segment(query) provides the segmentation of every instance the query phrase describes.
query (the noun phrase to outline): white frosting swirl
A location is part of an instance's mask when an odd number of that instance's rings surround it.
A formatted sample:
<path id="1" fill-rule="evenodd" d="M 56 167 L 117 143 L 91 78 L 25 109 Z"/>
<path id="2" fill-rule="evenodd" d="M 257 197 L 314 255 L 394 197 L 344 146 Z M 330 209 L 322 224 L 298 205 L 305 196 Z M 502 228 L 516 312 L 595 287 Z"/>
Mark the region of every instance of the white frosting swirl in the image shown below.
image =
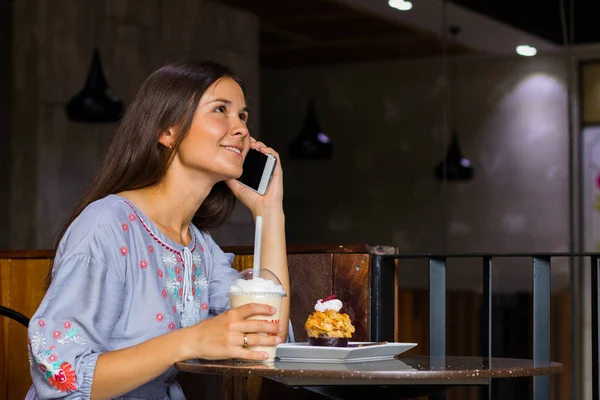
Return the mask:
<path id="1" fill-rule="evenodd" d="M 343 305 L 341 301 L 337 299 L 334 299 L 323 302 L 321 299 L 315 304 L 314 308 L 316 311 L 323 312 L 326 310 L 333 310 L 337 312 L 341 311 L 342 305 Z"/>
<path id="2" fill-rule="evenodd" d="M 247 280 L 241 279 L 236 280 L 232 285 L 230 289 L 231 292 L 244 293 L 261 293 L 278 294 L 285 295 L 286 293 L 282 286 L 277 284 L 273 281 L 261 278 Z"/>

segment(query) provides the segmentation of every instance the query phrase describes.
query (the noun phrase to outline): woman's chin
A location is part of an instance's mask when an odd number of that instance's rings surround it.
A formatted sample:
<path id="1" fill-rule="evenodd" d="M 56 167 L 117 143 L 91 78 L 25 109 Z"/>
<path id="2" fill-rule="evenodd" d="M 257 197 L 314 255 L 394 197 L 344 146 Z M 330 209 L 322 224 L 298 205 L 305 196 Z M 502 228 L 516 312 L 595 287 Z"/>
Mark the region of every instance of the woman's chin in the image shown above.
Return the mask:
<path id="1" fill-rule="evenodd" d="M 238 171 L 236 172 L 226 173 L 220 174 L 219 181 L 226 181 L 234 179 L 238 179 L 242 175 L 242 171 Z"/>
<path id="2" fill-rule="evenodd" d="M 243 170 L 241 166 L 237 165 L 220 165 L 219 168 L 212 168 L 212 171 L 207 169 L 206 172 L 213 176 L 216 182 L 226 181 L 228 180 L 235 179 L 239 178 L 242 174 Z"/>
<path id="3" fill-rule="evenodd" d="M 228 165 L 222 169 L 222 173 L 225 177 L 226 181 L 228 179 L 235 179 L 239 178 L 242 174 L 243 173 L 243 169 L 241 165 Z"/>

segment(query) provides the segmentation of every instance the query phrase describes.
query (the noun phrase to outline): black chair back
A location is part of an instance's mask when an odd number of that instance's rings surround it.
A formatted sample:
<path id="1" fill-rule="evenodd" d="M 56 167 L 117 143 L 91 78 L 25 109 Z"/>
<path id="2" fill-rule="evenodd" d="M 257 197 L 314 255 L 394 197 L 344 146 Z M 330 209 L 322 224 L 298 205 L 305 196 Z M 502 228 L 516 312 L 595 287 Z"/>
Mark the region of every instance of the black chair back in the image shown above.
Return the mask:
<path id="1" fill-rule="evenodd" d="M 6 307 L 2 306 L 0 306 L 0 316 L 5 316 L 14 320 L 26 327 L 28 327 L 28 326 L 30 319 L 22 314 L 16 311 Z"/>

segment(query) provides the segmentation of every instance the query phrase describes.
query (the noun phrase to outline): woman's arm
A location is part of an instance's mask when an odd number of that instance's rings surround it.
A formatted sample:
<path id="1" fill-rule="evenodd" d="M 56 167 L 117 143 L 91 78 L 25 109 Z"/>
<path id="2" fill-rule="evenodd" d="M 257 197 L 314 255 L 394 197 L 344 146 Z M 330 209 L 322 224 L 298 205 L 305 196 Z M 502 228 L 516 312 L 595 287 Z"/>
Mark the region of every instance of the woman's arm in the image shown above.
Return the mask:
<path id="1" fill-rule="evenodd" d="M 266 194 L 263 197 L 234 179 L 226 181 L 227 184 L 237 198 L 250 209 L 254 217 L 261 216 L 263 220 L 261 255 L 261 268 L 266 268 L 275 273 L 280 280 L 287 294 L 283 301 L 280 316 L 282 331 L 280 336 L 283 341 L 287 340 L 290 303 L 290 289 L 287 256 L 285 229 L 285 218 L 283 208 L 283 174 L 280 156 L 275 150 L 252 138 L 251 148 L 266 154 L 274 155 L 278 160 Z"/>
<path id="2" fill-rule="evenodd" d="M 273 314 L 275 310 L 269 306 L 261 304 L 249 304 L 205 320 L 193 326 L 177 330 L 134 346 L 101 354 L 98 358 L 92 384 L 91 399 L 110 399 L 129 392 L 158 377 L 177 362 L 194 358 L 211 359 L 220 359 L 235 358 L 261 361 L 268 357 L 267 353 L 251 351 L 243 347 L 245 334 L 262 332 L 269 333 L 279 333 L 279 325 L 247 318 L 253 315 L 265 315 Z M 253 335 L 253 345 L 275 345 L 281 341 L 278 337 Z"/>
<path id="3" fill-rule="evenodd" d="M 119 350 L 103 353 L 98 358 L 92 384 L 91 399 L 110 399 L 129 392 L 141 386 L 162 374 L 177 362 L 185 359 L 181 344 L 185 331 L 181 329 L 152 339 L 137 345 Z"/>
<path id="4" fill-rule="evenodd" d="M 283 298 L 280 314 L 280 318 L 282 331 L 280 337 L 284 342 L 288 334 L 288 323 L 290 308 L 290 289 L 285 232 L 285 218 L 282 206 L 262 209 L 263 227 L 263 232 L 261 254 L 261 267 L 268 269 L 275 273 L 280 280 L 288 296 Z"/>

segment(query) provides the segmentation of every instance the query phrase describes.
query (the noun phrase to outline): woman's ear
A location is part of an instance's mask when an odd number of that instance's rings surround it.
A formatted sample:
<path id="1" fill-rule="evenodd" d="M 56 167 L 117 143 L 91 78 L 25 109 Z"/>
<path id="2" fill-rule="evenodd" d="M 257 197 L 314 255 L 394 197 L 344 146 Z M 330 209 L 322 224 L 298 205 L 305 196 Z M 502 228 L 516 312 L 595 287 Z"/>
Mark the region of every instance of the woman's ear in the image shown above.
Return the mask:
<path id="1" fill-rule="evenodd" d="M 173 128 L 169 128 L 162 133 L 159 138 L 159 143 L 170 149 L 173 145 L 175 141 L 175 132 Z"/>

